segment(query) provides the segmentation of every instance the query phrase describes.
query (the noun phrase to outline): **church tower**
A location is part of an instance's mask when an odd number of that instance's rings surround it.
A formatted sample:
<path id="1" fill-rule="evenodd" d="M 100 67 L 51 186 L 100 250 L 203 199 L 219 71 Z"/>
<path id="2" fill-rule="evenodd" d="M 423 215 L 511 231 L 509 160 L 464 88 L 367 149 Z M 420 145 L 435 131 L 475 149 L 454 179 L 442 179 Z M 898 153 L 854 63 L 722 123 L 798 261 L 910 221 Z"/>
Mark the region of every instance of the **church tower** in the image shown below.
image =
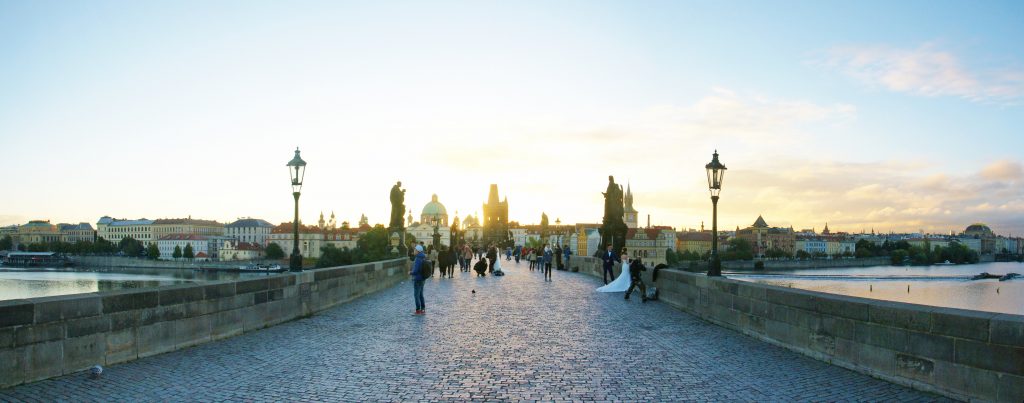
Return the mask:
<path id="1" fill-rule="evenodd" d="M 633 206 L 633 196 L 631 192 L 631 187 L 627 182 L 627 190 L 624 197 L 624 213 L 623 220 L 628 228 L 638 228 L 638 213 Z"/>
<path id="2" fill-rule="evenodd" d="M 321 212 L 319 218 L 318 224 L 318 228 L 322 230 L 326 228 L 325 218 L 324 217 L 323 212 Z"/>
<path id="3" fill-rule="evenodd" d="M 497 184 L 491 184 L 487 203 L 483 204 L 484 232 L 484 242 L 488 244 L 492 242 L 499 246 L 504 246 L 509 242 L 508 229 L 508 205 L 507 196 L 503 201 L 499 201 L 498 187 Z"/>

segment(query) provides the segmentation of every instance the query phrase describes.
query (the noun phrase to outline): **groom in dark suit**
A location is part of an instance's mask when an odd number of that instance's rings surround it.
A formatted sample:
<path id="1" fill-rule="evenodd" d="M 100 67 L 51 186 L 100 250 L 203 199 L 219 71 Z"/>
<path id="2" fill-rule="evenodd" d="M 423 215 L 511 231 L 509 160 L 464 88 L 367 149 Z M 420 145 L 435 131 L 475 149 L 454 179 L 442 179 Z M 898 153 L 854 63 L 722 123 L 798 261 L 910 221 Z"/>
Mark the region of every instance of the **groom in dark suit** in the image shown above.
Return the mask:
<path id="1" fill-rule="evenodd" d="M 613 251 L 613 246 L 608 244 L 606 252 L 602 253 L 603 267 L 603 274 L 604 284 L 608 284 L 610 277 L 613 281 L 615 279 L 614 270 L 613 271 L 614 264 L 620 262 L 618 254 Z"/>

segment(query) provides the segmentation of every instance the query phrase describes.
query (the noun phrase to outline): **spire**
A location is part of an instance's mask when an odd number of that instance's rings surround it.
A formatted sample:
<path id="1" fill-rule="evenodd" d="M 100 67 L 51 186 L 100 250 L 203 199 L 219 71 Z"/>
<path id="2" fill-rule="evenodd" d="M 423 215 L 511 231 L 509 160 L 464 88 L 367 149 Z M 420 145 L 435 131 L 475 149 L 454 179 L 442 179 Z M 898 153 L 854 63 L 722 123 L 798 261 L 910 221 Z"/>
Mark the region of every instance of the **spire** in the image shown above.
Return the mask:
<path id="1" fill-rule="evenodd" d="M 761 215 L 759 215 L 757 219 L 753 225 L 753 227 L 758 228 L 767 228 L 769 227 Z"/>

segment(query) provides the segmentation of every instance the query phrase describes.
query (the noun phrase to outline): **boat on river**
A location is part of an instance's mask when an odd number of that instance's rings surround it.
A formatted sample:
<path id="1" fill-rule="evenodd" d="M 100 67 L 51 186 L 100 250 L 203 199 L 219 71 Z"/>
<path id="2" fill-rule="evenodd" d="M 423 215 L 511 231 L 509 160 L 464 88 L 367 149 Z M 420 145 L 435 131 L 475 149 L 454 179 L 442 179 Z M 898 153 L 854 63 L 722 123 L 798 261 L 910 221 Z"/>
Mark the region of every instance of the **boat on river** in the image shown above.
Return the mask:
<path id="1" fill-rule="evenodd" d="M 999 281 L 1005 281 L 1014 279 L 1019 278 L 1021 278 L 1021 275 L 1017 273 L 1009 273 L 1005 275 L 1000 277 L 999 276 Z"/>
<path id="2" fill-rule="evenodd" d="M 2 260 L 3 266 L 14 267 L 66 267 L 74 265 L 74 261 L 64 255 L 53 252 L 9 252 Z"/>
<path id="3" fill-rule="evenodd" d="M 287 270 L 276 264 L 261 264 L 251 263 L 253 264 L 242 265 L 234 267 L 201 267 L 196 270 L 205 271 L 232 272 L 253 273 L 279 273 Z"/>
<path id="4" fill-rule="evenodd" d="M 984 272 L 979 274 L 972 277 L 971 280 L 993 279 L 997 279 L 1001 277 L 1000 275 L 995 274 L 991 274 L 987 272 Z"/>

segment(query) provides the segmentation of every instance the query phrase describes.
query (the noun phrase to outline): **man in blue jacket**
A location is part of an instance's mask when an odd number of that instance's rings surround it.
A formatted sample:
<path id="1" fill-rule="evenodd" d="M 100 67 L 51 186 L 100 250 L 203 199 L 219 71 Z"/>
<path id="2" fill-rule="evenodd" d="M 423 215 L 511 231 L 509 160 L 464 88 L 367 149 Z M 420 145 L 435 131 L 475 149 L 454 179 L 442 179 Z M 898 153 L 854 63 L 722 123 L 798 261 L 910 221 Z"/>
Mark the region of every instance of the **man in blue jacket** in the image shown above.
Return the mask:
<path id="1" fill-rule="evenodd" d="M 426 259 L 425 253 L 422 245 L 416 245 L 415 250 L 415 257 L 410 275 L 412 276 L 414 288 L 414 297 L 416 309 L 414 314 L 418 315 L 425 314 L 425 303 L 423 295 L 424 280 L 423 271 L 423 266 Z"/>
<path id="2" fill-rule="evenodd" d="M 613 268 L 616 262 L 620 262 L 619 256 L 613 250 L 613 245 L 608 245 L 606 251 L 601 254 L 601 257 L 603 261 L 603 275 L 604 283 L 608 284 L 610 277 L 613 281 L 615 278 Z"/>

